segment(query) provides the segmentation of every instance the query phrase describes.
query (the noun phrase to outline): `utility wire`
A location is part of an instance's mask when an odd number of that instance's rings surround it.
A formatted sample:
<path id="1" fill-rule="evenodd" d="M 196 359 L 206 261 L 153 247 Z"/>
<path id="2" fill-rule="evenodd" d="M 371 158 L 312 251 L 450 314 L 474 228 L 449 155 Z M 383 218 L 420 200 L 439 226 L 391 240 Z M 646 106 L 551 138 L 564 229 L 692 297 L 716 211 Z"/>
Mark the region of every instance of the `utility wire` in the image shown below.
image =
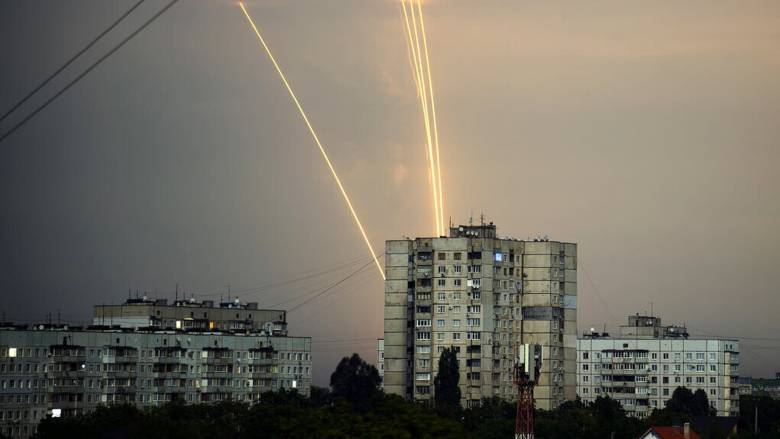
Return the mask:
<path id="1" fill-rule="evenodd" d="M 281 286 L 287 285 L 342 270 L 366 259 L 365 255 L 348 262 L 322 270 L 301 276 L 264 284 L 249 288 L 232 292 L 233 295 L 252 295 L 264 293 L 271 289 Z M 214 294 L 195 294 L 195 296 L 215 296 L 222 293 L 216 293 Z"/>
<path id="2" fill-rule="evenodd" d="M 96 61 L 85 70 L 37 108 L 31 113 L 6 132 L 0 138 L 0 143 L 20 128 L 41 111 L 63 94 L 100 64 L 115 53 L 128 42 L 147 27 L 175 4 L 179 0 L 171 0 L 168 4 L 138 28 Z"/>
<path id="3" fill-rule="evenodd" d="M 590 275 L 587 271 L 582 263 L 582 259 L 578 260 L 578 265 L 582 270 L 596 295 L 601 302 L 607 312 L 614 322 L 619 321 L 615 317 L 607 303 L 594 283 Z"/>
<path id="4" fill-rule="evenodd" d="M 317 298 L 330 291 L 337 286 L 348 280 L 370 265 L 376 261 L 373 259 L 345 277 L 329 286 L 311 297 L 296 305 L 288 310 L 288 314 L 304 306 Z M 376 257 L 382 256 L 382 253 Z"/>
<path id="5" fill-rule="evenodd" d="M 46 85 L 59 74 L 69 66 L 95 44 L 104 36 L 112 30 L 146 0 L 140 0 L 133 5 L 108 27 L 99 34 L 84 47 L 74 55 L 64 64 L 55 71 L 20 100 L 0 117 L 0 123 L 4 120 L 12 113 L 22 105 Z"/>

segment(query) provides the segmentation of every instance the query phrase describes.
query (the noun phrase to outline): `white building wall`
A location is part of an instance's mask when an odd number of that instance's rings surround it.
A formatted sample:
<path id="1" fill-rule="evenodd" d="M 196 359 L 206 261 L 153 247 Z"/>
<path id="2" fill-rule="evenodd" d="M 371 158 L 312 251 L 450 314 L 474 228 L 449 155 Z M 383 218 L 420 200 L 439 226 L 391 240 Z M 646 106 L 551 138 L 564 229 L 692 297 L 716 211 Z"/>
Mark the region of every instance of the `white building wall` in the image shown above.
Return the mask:
<path id="1" fill-rule="evenodd" d="M 600 395 L 618 399 L 628 413 L 638 417 L 646 417 L 655 408 L 663 408 L 677 387 L 686 387 L 694 391 L 701 389 L 706 392 L 711 405 L 720 417 L 738 414 L 738 387 L 736 382 L 739 368 L 739 344 L 738 340 L 692 339 L 637 339 L 615 338 L 582 338 L 578 340 L 577 379 L 577 393 L 583 401 L 590 402 Z"/>

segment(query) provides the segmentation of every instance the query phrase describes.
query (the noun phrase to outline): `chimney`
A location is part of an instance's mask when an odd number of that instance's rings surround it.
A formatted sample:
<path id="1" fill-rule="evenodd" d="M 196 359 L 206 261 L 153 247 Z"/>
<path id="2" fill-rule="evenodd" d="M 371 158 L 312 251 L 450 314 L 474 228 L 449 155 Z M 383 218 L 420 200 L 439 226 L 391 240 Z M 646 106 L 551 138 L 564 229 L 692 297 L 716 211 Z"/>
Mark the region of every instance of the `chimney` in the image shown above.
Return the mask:
<path id="1" fill-rule="evenodd" d="M 685 422 L 683 426 L 683 435 L 685 439 L 690 439 L 691 435 L 690 434 L 690 424 L 689 422 Z"/>

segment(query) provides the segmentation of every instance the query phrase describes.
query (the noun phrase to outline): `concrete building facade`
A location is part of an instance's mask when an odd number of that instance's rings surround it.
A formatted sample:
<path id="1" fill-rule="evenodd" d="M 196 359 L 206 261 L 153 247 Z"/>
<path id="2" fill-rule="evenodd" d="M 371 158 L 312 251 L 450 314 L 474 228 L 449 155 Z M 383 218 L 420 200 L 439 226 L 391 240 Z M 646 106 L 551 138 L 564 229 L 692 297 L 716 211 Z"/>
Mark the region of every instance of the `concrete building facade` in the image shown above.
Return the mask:
<path id="1" fill-rule="evenodd" d="M 156 406 L 167 402 L 204 403 L 227 400 L 251 402 L 258 400 L 261 393 L 284 388 L 310 395 L 312 370 L 311 337 L 287 337 L 286 311 L 257 309 L 256 304 L 242 304 L 236 300 L 215 306 L 213 302 L 177 301 L 170 305 L 164 300 L 153 300 L 132 298 L 122 305 L 94 306 L 93 325 L 86 328 L 47 324 L 27 326 L 6 324 L 0 327 L 0 432 L 10 437 L 27 437 L 33 434 L 39 421 L 46 416 L 71 416 L 91 411 L 101 404 L 129 403 L 141 406 Z"/>
<path id="2" fill-rule="evenodd" d="M 432 400 L 440 352 L 446 347 L 454 347 L 458 352 L 462 405 L 474 406 L 483 398 L 496 396 L 514 401 L 517 392 L 512 383 L 512 372 L 518 345 L 523 343 L 540 344 L 543 348 L 543 362 L 540 381 L 533 392 L 539 408 L 550 409 L 576 397 L 576 344 L 577 244 L 543 240 L 525 241 L 497 237 L 496 225 L 450 227 L 450 237 L 391 240 L 386 242 L 385 254 L 386 280 L 385 284 L 384 391 L 418 401 Z"/>
<path id="3" fill-rule="evenodd" d="M 711 406 L 716 410 L 718 416 L 736 416 L 739 411 L 739 342 L 735 339 L 723 339 L 691 338 L 683 326 L 662 326 L 660 317 L 635 315 L 629 317 L 628 325 L 621 326 L 618 336 L 593 332 L 586 333 L 578 340 L 577 373 L 577 394 L 585 402 L 590 402 L 599 396 L 608 396 L 619 401 L 628 414 L 641 418 L 648 416 L 653 409 L 663 408 L 677 387 L 686 387 L 694 391 L 701 389 L 705 391 Z"/>
<path id="4" fill-rule="evenodd" d="M 259 309 L 256 302 L 242 303 L 237 299 L 216 304 L 212 301 L 196 301 L 192 299 L 176 300 L 169 304 L 167 299 L 149 299 L 145 296 L 141 298 L 131 298 L 122 304 L 93 305 L 93 325 L 138 328 L 227 331 L 235 332 L 264 330 L 268 332 L 275 331 L 279 336 L 286 332 L 286 311 Z"/>

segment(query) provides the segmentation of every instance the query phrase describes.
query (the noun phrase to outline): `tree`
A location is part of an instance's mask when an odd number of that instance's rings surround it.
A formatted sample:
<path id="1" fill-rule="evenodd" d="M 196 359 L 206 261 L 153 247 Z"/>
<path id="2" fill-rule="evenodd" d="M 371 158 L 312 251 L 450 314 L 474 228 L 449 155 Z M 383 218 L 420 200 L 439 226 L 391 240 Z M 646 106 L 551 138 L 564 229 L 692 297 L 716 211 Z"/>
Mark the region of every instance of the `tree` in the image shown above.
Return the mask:
<path id="1" fill-rule="evenodd" d="M 366 407 L 371 401 L 375 397 L 381 393 L 379 389 L 380 383 L 380 378 L 376 367 L 365 362 L 356 352 L 350 357 L 344 357 L 340 362 L 330 378 L 330 385 L 332 389 L 334 398 L 343 398 L 351 402 L 354 407 Z"/>
<path id="2" fill-rule="evenodd" d="M 711 410 L 706 393 L 699 388 L 695 393 L 685 387 L 678 387 L 673 393 L 671 399 L 666 402 L 666 408 L 674 412 L 687 414 L 693 416 L 702 416 L 711 414 Z"/>
<path id="3" fill-rule="evenodd" d="M 459 385 L 459 367 L 457 357 L 457 353 L 454 348 L 445 348 L 441 354 L 438 365 L 438 372 L 434 381 L 434 394 L 436 407 L 440 412 L 451 415 L 457 413 L 460 407 L 460 401 L 461 395 Z"/>

